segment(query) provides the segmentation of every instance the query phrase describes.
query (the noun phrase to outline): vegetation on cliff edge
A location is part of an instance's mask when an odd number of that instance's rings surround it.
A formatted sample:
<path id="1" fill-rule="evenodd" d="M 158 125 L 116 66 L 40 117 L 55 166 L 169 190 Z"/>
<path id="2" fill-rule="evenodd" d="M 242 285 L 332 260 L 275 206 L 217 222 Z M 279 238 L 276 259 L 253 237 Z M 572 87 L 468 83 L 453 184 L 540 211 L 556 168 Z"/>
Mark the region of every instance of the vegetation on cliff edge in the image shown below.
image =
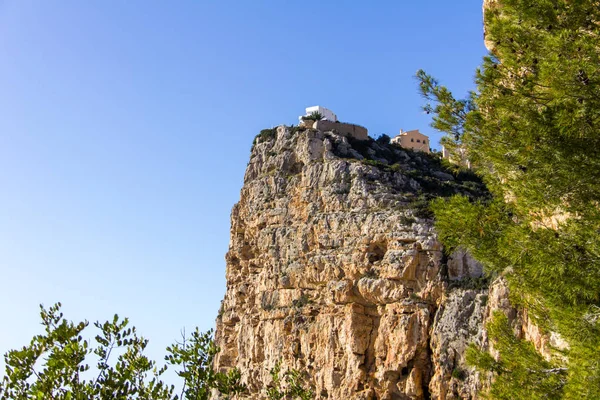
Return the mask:
<path id="1" fill-rule="evenodd" d="M 495 316 L 490 325 L 490 336 L 500 356 L 495 358 L 473 347 L 468 354 L 472 363 L 496 377 L 488 395 L 497 399 L 534 398 L 600 398 L 600 33 L 600 6 L 596 0 L 503 0 L 500 7 L 492 7 L 485 16 L 487 38 L 494 46 L 476 75 L 477 92 L 461 100 L 423 71 L 417 73 L 422 93 L 430 102 L 424 110 L 433 114 L 433 126 L 448 134 L 442 142 L 457 160 L 469 159 L 494 196 L 491 200 L 475 202 L 460 196 L 434 202 L 438 231 L 447 248 L 465 247 L 491 271 L 504 275 L 509 283 L 513 302 L 524 308 L 544 332 L 557 332 L 569 346 L 552 350 L 553 356 L 549 361 L 533 351 L 533 347 L 516 336 L 507 319 L 501 314 Z"/>

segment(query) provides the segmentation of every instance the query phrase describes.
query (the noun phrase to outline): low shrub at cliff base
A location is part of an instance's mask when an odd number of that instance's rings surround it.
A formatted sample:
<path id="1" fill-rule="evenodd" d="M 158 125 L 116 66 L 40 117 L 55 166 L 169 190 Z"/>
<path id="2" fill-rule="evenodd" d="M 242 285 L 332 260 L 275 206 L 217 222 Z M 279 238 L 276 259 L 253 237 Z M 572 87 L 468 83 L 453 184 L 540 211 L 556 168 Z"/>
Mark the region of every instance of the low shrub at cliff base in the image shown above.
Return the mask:
<path id="1" fill-rule="evenodd" d="M 297 399 L 304 400 L 313 400 L 315 396 L 313 391 L 305 381 L 300 371 L 293 369 L 289 370 L 281 376 L 281 362 L 277 362 L 275 366 L 270 371 L 272 381 L 267 390 L 267 395 L 269 400 Z"/>
<path id="2" fill-rule="evenodd" d="M 149 340 L 137 335 L 135 327 L 130 327 L 128 319 L 121 319 L 116 315 L 109 321 L 94 324 L 97 330 L 94 341 L 85 339 L 89 325 L 87 321 L 76 323 L 64 319 L 59 303 L 47 309 L 41 307 L 43 333 L 34 337 L 29 344 L 17 350 L 12 350 L 5 354 L 5 374 L 0 383 L 0 399 L 36 400 L 41 399 L 94 399 L 98 400 L 113 399 L 174 400 L 206 400 L 213 389 L 228 397 L 246 392 L 246 387 L 241 382 L 240 372 L 234 368 L 227 373 L 215 372 L 212 367 L 213 359 L 219 350 L 212 341 L 212 331 L 201 333 L 196 329 L 188 338 L 184 333 L 182 341 L 168 347 L 165 359 L 169 365 L 180 367 L 177 372 L 182 387 L 180 393 L 176 394 L 174 386 L 164 383 L 161 378 L 168 366 L 159 367 L 156 362 L 143 355 Z M 95 363 L 95 370 L 91 371 L 90 362 Z"/>

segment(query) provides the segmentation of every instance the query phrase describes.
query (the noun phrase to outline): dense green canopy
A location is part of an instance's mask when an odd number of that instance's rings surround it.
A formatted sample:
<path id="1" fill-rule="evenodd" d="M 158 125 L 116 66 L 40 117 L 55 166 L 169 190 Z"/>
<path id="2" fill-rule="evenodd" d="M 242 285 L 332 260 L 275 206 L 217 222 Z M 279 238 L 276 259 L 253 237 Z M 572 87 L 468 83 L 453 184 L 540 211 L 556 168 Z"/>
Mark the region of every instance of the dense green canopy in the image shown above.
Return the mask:
<path id="1" fill-rule="evenodd" d="M 586 0 L 503 0 L 500 7 L 489 9 L 485 14 L 486 38 L 494 46 L 476 75 L 477 91 L 464 100 L 458 100 L 435 80 L 422 71 L 417 72 L 422 92 L 431 102 L 424 109 L 433 114 L 433 126 L 448 134 L 442 142 L 458 162 L 468 160 L 485 181 L 493 196 L 490 201 L 475 203 L 460 197 L 438 201 L 433 205 L 441 238 L 449 249 L 463 246 L 484 263 L 489 273 L 501 274 L 508 280 L 515 303 L 528 309 L 542 329 L 559 333 L 569 344 L 569 350 L 558 352 L 550 363 L 531 354 L 531 348 L 501 326 L 509 322 L 497 315 L 490 331 L 501 356 L 496 361 L 472 349 L 469 360 L 495 374 L 496 382 L 489 393 L 495 398 L 600 398 L 600 50 L 600 2 Z"/>

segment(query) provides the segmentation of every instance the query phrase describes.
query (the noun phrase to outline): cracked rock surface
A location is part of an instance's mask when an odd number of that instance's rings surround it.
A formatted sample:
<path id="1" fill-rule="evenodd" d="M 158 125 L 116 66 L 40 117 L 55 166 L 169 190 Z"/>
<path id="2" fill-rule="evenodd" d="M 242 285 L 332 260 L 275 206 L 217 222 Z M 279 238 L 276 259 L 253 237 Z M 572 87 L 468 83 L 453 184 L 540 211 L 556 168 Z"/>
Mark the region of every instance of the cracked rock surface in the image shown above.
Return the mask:
<path id="1" fill-rule="evenodd" d="M 237 366 L 249 390 L 248 398 L 266 398 L 265 390 L 271 379 L 269 370 L 279 361 L 283 370 L 294 368 L 301 371 L 319 399 L 390 399 L 473 398 L 477 389 L 477 377 L 465 366 L 462 353 L 469 342 L 483 342 L 482 323 L 485 316 L 485 289 L 448 289 L 449 282 L 481 276 L 481 267 L 465 254 L 456 254 L 446 261 L 426 205 L 430 198 L 458 193 L 474 196 L 482 195 L 481 183 L 449 175 L 434 157 L 371 140 L 359 141 L 331 132 L 282 126 L 262 133 L 255 140 L 239 201 L 232 210 L 230 247 L 226 257 L 227 291 L 217 320 L 216 343 L 221 349 L 215 366 L 223 371 Z"/>

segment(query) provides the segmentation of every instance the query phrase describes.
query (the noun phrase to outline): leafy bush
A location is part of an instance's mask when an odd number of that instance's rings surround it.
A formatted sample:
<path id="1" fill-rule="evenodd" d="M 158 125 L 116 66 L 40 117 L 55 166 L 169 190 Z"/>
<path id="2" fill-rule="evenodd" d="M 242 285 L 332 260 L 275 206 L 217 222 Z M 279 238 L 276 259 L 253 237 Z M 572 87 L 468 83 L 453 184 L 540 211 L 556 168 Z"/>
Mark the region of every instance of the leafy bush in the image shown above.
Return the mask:
<path id="1" fill-rule="evenodd" d="M 418 198 L 412 201 L 409 207 L 413 210 L 413 215 L 416 217 L 425 219 L 428 218 L 433 218 L 433 212 L 430 207 L 430 201 L 428 197 L 424 195 L 420 195 Z"/>
<path id="2" fill-rule="evenodd" d="M 302 116 L 302 120 L 306 120 L 319 121 L 323 118 L 323 115 L 318 112 L 314 112 L 306 116 Z"/>
<path id="3" fill-rule="evenodd" d="M 305 128 L 300 126 L 295 126 L 293 125 L 289 127 L 289 130 L 292 135 L 296 135 L 295 134 L 304 130 L 305 130 Z"/>
<path id="4" fill-rule="evenodd" d="M 201 334 L 197 327 L 189 338 L 182 334 L 182 341 L 166 348 L 169 354 L 165 358 L 168 364 L 180 366 L 181 370 L 176 374 L 183 379 L 183 386 L 181 394 L 181 399 L 208 399 L 212 389 L 217 389 L 221 394 L 230 395 L 240 394 L 246 391 L 246 386 L 241 383 L 241 372 L 234 368 L 227 373 L 215 372 L 212 367 L 214 358 L 220 349 L 213 342 L 212 330 Z"/>
<path id="5" fill-rule="evenodd" d="M 370 159 L 366 159 L 362 161 L 364 164 L 374 166 L 378 168 L 383 169 L 388 167 L 388 164 L 375 160 Z"/>
<path id="6" fill-rule="evenodd" d="M 310 400 L 314 399 L 314 394 L 311 388 L 306 388 L 307 384 L 305 383 L 300 371 L 293 369 L 286 372 L 283 376 L 284 382 L 282 382 L 281 371 L 281 364 L 279 361 L 270 371 L 272 381 L 267 390 L 267 395 L 269 400 L 295 399 L 306 400 Z"/>
<path id="7" fill-rule="evenodd" d="M 386 145 L 390 144 L 390 142 L 391 138 L 386 134 L 381 134 L 376 140 L 377 143 L 381 145 Z"/>
<path id="8" fill-rule="evenodd" d="M 241 382 L 241 376 L 238 370 L 231 370 L 227 374 L 214 371 L 211 363 L 219 350 L 212 341 L 212 331 L 201 333 L 196 329 L 189 339 L 183 334 L 183 341 L 167 348 L 166 363 L 182 368 L 176 373 L 182 380 L 182 391 L 180 395 L 175 394 L 174 386 L 169 386 L 160 379 L 167 367 L 160 367 L 144 354 L 149 340 L 137 335 L 135 327 L 129 327 L 128 318 L 121 319 L 116 315 L 109 321 L 93 324 L 98 331 L 94 342 L 83 337 L 89 325 L 87 321 L 76 323 L 65 320 L 60 310 L 62 304 L 58 303 L 47 309 L 40 305 L 40 312 L 44 333 L 35 336 L 29 344 L 18 350 L 12 350 L 5 354 L 5 374 L 0 384 L 0 399 L 36 400 L 41 399 L 91 399 L 95 400 L 112 399 L 167 400 L 189 399 L 206 400 L 214 388 L 224 395 L 240 394 L 247 390 Z M 93 375 L 90 369 L 90 356 L 96 359 L 96 367 Z"/>
<path id="9" fill-rule="evenodd" d="M 252 145 L 252 149 L 253 151 L 255 145 L 261 143 L 275 139 L 277 134 L 277 127 L 274 128 L 261 130 L 259 134 L 255 137 Z"/>

